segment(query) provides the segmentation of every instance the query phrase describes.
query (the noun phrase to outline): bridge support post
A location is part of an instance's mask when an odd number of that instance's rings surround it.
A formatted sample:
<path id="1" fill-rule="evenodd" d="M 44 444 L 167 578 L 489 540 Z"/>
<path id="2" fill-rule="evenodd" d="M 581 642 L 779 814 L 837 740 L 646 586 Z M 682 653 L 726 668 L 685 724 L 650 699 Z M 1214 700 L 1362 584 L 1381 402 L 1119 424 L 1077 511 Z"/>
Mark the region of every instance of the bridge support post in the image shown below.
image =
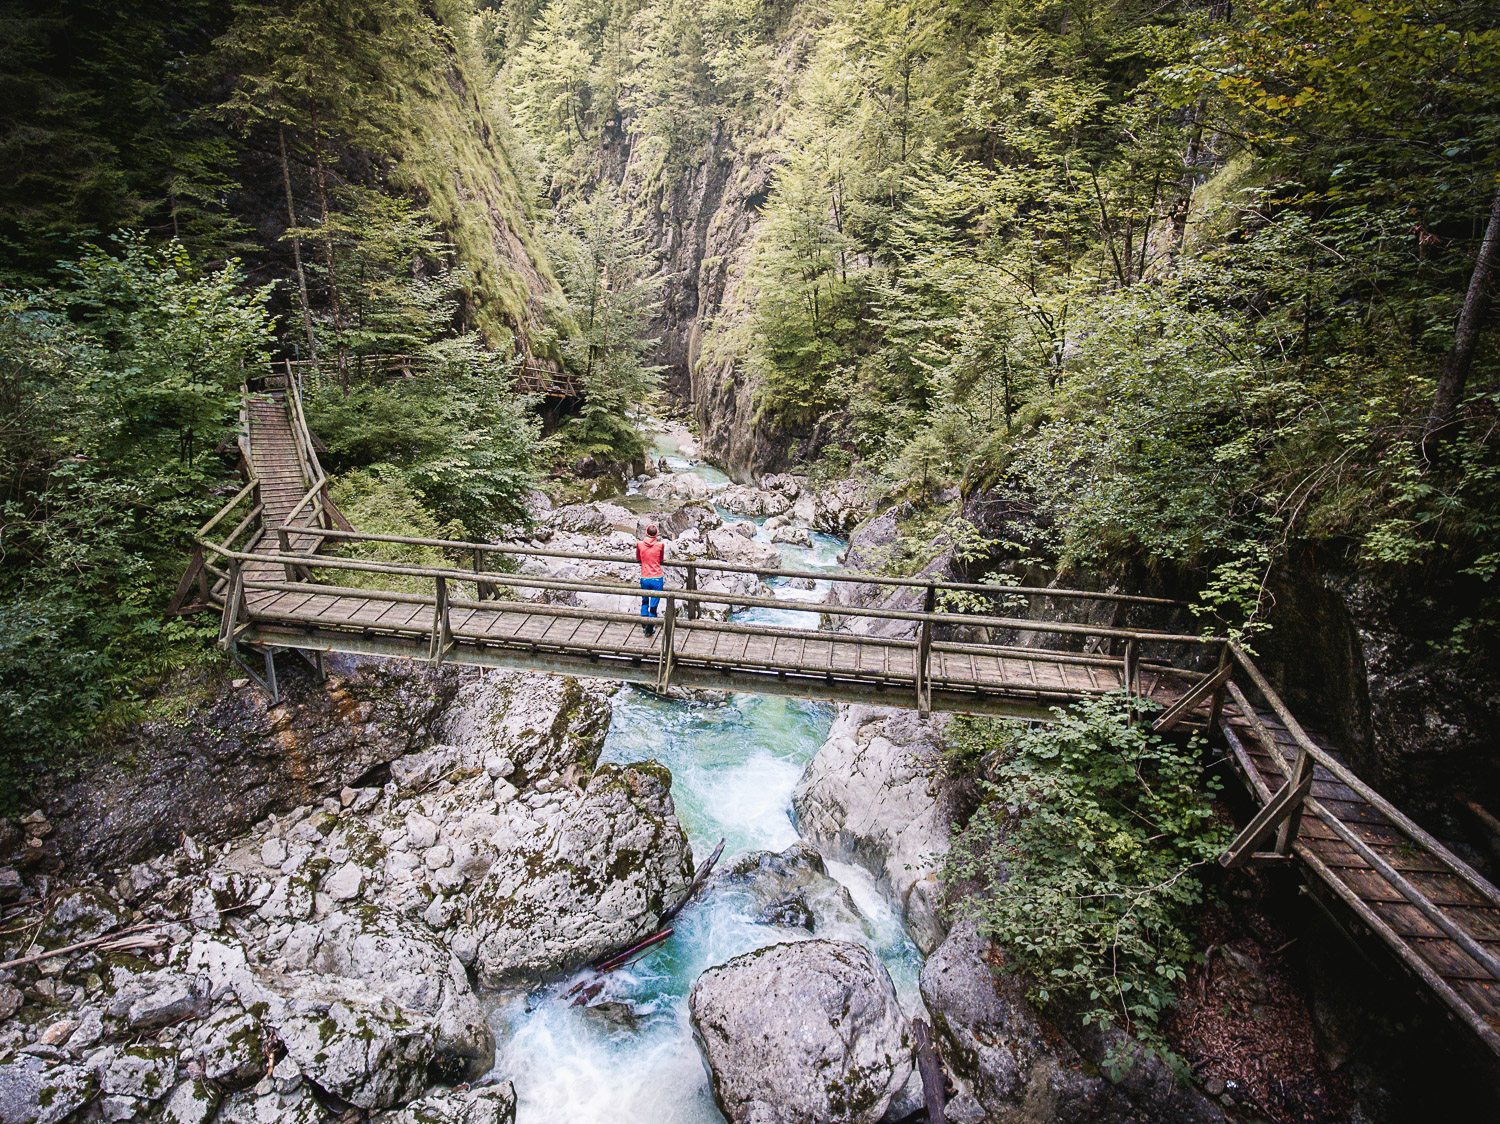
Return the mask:
<path id="1" fill-rule="evenodd" d="M 1303 805 L 1303 801 L 1300 797 L 1292 804 L 1278 832 L 1275 853 L 1285 856 L 1290 854 L 1299 829 Z M 1314 762 L 1305 749 L 1299 746 L 1292 771 L 1288 778 L 1286 787 L 1301 792 L 1304 797 L 1311 787 L 1314 774 Z"/>
<path id="2" fill-rule="evenodd" d="M 1134 637 L 1129 637 L 1125 643 L 1122 664 L 1122 688 L 1129 694 L 1133 696 L 1138 695 L 1139 667 L 1139 652 L 1137 642 Z"/>
<path id="3" fill-rule="evenodd" d="M 477 577 L 482 571 L 481 549 L 476 548 L 473 553 L 473 568 L 476 575 L 476 599 L 482 601 L 490 599 L 498 599 L 498 590 L 494 583 L 482 581 Z"/>
<path id="4" fill-rule="evenodd" d="M 914 659 L 914 676 L 919 717 L 928 717 L 931 709 L 931 692 L 930 669 L 932 634 L 932 620 L 926 619 L 919 624 L 918 643 Z M 935 608 L 936 587 L 928 584 L 924 599 L 924 613 L 931 614 Z"/>
<path id="5" fill-rule="evenodd" d="M 657 691 L 665 691 L 669 684 L 674 653 L 675 623 L 675 599 L 668 593 L 665 599 L 661 645 L 658 658 L 658 668 Z"/>
<path id="6" fill-rule="evenodd" d="M 1291 780 L 1276 792 L 1220 857 L 1219 863 L 1228 868 L 1241 866 L 1255 857 L 1256 848 L 1280 826 L 1284 834 L 1288 825 L 1284 822 L 1294 815 L 1300 818 L 1302 802 L 1311 788 L 1312 774 L 1310 768 L 1307 775 L 1294 784 Z M 1288 852 L 1281 851 L 1279 841 L 1276 855 L 1284 855 Z M 1293 837 L 1296 825 L 1291 825 Z"/>
<path id="7" fill-rule="evenodd" d="M 436 595 L 431 639 L 429 647 L 429 659 L 435 665 L 440 665 L 446 653 L 453 643 L 451 629 L 448 591 L 446 578 L 440 575 L 435 577 Z"/>
<path id="8" fill-rule="evenodd" d="M 274 660 L 275 649 L 267 645 L 264 649 L 265 680 L 270 700 L 270 704 L 274 706 L 279 700 L 279 693 Z"/>
<path id="9" fill-rule="evenodd" d="M 697 567 L 690 563 L 686 567 L 686 589 L 693 592 L 697 592 Z M 691 621 L 699 619 L 700 606 L 696 600 L 690 600 L 688 604 L 688 616 Z"/>
<path id="10" fill-rule="evenodd" d="M 1208 721 L 1207 736 L 1211 739 L 1217 738 L 1222 717 L 1223 705 L 1228 681 L 1232 673 L 1231 652 L 1230 644 L 1226 641 L 1220 647 L 1218 668 L 1215 674 L 1220 680 L 1219 685 L 1213 694 Z"/>
<path id="11" fill-rule="evenodd" d="M 243 599 L 243 574 L 239 559 L 233 557 L 229 564 L 225 603 L 218 646 L 223 650 L 232 654 L 237 650 L 236 639 L 238 628 L 238 620 Z"/>
<path id="12" fill-rule="evenodd" d="M 291 554 L 292 550 L 289 531 L 284 527 L 277 528 L 278 548 L 282 554 Z M 290 583 L 298 580 L 295 568 L 292 563 L 286 562 L 284 568 L 286 581 Z"/>

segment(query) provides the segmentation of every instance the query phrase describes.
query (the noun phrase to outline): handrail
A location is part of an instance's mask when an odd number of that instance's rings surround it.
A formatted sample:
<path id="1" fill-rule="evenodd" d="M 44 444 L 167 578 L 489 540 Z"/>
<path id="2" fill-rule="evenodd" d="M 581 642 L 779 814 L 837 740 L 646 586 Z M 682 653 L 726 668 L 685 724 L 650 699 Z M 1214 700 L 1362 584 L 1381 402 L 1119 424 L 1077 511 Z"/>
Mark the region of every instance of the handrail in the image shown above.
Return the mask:
<path id="1" fill-rule="evenodd" d="M 243 486 L 230 501 L 229 501 L 194 534 L 193 539 L 200 541 L 230 513 L 257 485 L 258 480 L 252 479 Z"/>
<path id="2" fill-rule="evenodd" d="M 822 571 L 770 568 L 708 560 L 668 558 L 664 566 L 734 573 L 746 573 L 772 577 L 805 578 L 852 584 L 868 584 L 962 592 L 981 592 L 996 595 L 1042 596 L 1063 599 L 1107 601 L 1163 607 L 1186 607 L 1186 603 L 1178 600 L 1102 592 L 1020 586 L 999 586 L 880 575 L 863 572 L 826 573 Z M 574 552 L 543 548 L 363 532 L 328 530 L 325 537 L 347 541 L 369 541 L 434 547 L 446 549 L 603 562 L 632 565 L 638 561 L 632 556 L 585 552 Z"/>
<path id="3" fill-rule="evenodd" d="M 1397 828 L 1414 841 L 1420 843 L 1454 873 L 1483 896 L 1500 908 L 1500 890 L 1430 834 L 1413 821 L 1308 736 L 1260 670 L 1236 642 L 1229 641 L 1232 656 L 1295 740 L 1300 750 L 1378 810 Z M 1314 807 L 1316 802 L 1308 800 L 1309 807 Z"/>
<path id="4" fill-rule="evenodd" d="M 302 408 L 300 389 L 300 379 L 288 373 L 288 400 L 290 412 L 290 419 L 301 468 L 307 480 L 314 481 L 323 475 L 317 463 L 316 454 L 312 446 L 310 432 Z"/>
<path id="5" fill-rule="evenodd" d="M 371 562 L 310 553 L 281 551 L 254 553 L 225 550 L 220 544 L 204 541 L 199 544 L 223 557 L 240 562 L 281 562 L 310 568 L 344 569 L 362 572 L 463 581 L 478 581 L 548 590 L 639 596 L 639 586 L 617 583 L 590 583 L 506 573 Z M 1015 629 L 1019 631 L 1097 636 L 1145 642 L 1204 645 L 1224 643 L 1221 638 L 1143 630 L 1120 629 L 1067 622 L 1042 622 L 1017 619 L 846 606 L 822 603 L 808 606 L 807 611 L 831 615 Z M 672 590 L 675 598 L 687 602 L 787 609 L 787 601 L 730 592 L 710 594 L 700 590 Z"/>
<path id="6" fill-rule="evenodd" d="M 283 520 L 277 531 L 287 531 L 306 532 L 308 527 L 293 524 L 293 520 L 314 497 L 318 495 L 327 480 L 326 476 L 315 480 L 312 486 L 303 496 Z M 327 534 L 329 529 L 319 528 L 319 534 Z"/>
<path id="7" fill-rule="evenodd" d="M 407 354 L 349 356 L 345 372 L 352 377 L 375 377 L 379 378 L 420 377 L 428 373 L 422 369 L 430 360 Z M 566 372 L 523 362 L 513 373 L 513 383 L 524 393 L 547 393 L 555 389 L 565 395 L 577 395 L 578 381 Z M 288 373 L 320 369 L 312 360 L 281 359 L 275 363 L 287 369 Z"/>

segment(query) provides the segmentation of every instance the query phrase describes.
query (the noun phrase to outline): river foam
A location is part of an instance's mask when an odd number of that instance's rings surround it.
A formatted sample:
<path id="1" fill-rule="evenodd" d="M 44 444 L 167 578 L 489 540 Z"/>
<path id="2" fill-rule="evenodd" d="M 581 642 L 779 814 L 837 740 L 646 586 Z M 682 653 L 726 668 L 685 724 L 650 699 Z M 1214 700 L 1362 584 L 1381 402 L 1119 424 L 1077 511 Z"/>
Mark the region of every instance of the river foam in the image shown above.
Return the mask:
<path id="1" fill-rule="evenodd" d="M 516 1083 L 519 1124 L 722 1124 L 688 1022 L 686 996 L 700 972 L 742 953 L 807 934 L 755 922 L 757 907 L 749 893 L 729 885 L 700 896 L 675 920 L 673 937 L 635 963 L 606 977 L 590 1009 L 571 1005 L 568 990 L 592 977 L 587 971 L 531 992 L 497 997 L 491 1017 L 498 1042 L 495 1076 Z M 738 694 L 706 700 L 677 702 L 628 686 L 617 694 L 602 760 L 622 762 L 654 759 L 671 770 L 676 809 L 700 863 L 723 837 L 726 860 L 745 850 L 782 850 L 798 840 L 791 812 L 791 792 L 831 726 L 832 706 L 790 698 Z M 919 954 L 906 935 L 898 914 L 865 870 L 830 861 L 829 873 L 847 886 L 865 919 L 861 925 L 823 935 L 866 943 L 887 963 L 905 1009 L 916 1011 Z M 835 566 L 842 542 L 816 534 L 812 548 L 783 548 L 787 566 L 827 570 Z M 817 627 L 817 613 L 790 607 L 752 610 L 740 617 L 799 627 Z M 777 595 L 789 601 L 824 599 L 827 582 L 808 591 L 773 582 Z"/>

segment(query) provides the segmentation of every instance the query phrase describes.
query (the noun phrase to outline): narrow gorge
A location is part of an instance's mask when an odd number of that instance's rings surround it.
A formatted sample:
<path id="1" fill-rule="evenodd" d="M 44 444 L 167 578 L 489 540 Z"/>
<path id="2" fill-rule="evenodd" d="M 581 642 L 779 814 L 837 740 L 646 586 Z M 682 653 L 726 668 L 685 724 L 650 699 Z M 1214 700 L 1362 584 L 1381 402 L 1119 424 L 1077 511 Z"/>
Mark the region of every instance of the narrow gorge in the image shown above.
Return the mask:
<path id="1" fill-rule="evenodd" d="M 1495 290 L 1500 271 L 1500 24 L 1488 5 L 1352 0 L 1137 4 L 1124 0 L 189 0 L 153 8 L 91 0 L 16 0 L 0 52 L 0 1006 L 0 1124 L 1374 1124 L 1491 1120 L 1500 1110 L 1500 547 Z"/>

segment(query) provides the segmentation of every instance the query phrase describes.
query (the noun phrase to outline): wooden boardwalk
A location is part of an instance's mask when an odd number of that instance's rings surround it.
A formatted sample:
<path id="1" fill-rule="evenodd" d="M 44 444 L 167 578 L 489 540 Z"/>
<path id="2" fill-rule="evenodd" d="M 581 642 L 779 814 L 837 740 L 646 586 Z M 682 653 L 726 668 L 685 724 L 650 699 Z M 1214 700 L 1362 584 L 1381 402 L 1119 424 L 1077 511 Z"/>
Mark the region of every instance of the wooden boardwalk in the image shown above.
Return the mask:
<path id="1" fill-rule="evenodd" d="M 356 533 L 330 502 L 294 375 L 245 397 L 241 441 L 250 483 L 202 530 L 173 607 L 211 609 L 221 614 L 221 646 L 237 658 L 248 648 L 264 654 L 267 688 L 275 695 L 273 651 L 296 649 L 320 666 L 323 652 L 340 652 L 595 676 L 666 687 L 711 688 L 1028 718 L 1047 718 L 1056 706 L 1117 690 L 1145 696 L 1162 706 L 1155 728 L 1189 727 L 1220 738 L 1261 809 L 1224 856 L 1224 864 L 1298 861 L 1314 884 L 1380 941 L 1489 1049 L 1500 1056 L 1500 892 L 1346 768 L 1326 745 L 1308 735 L 1245 653 L 1235 643 L 1198 636 L 1043 619 L 934 612 L 935 598 L 945 590 L 994 597 L 996 588 L 866 574 L 794 574 L 703 560 L 672 561 L 654 636 L 643 632 L 637 587 L 610 579 L 562 579 L 512 572 L 506 567 L 517 554 L 620 563 L 626 558 L 487 544 Z M 717 571 L 925 589 L 924 609 L 853 608 L 703 590 L 698 579 Z M 898 636 L 875 636 L 811 625 L 803 628 L 710 617 L 745 607 L 806 610 L 840 626 L 859 619 L 904 628 Z M 331 555 L 329 545 L 421 543 L 469 565 L 417 567 Z M 1096 592 L 1016 588 L 1005 592 L 1041 608 L 1069 602 L 1114 602 L 1117 610 L 1155 609 L 1176 603 Z"/>
<path id="2" fill-rule="evenodd" d="M 1411 823 L 1393 809 L 1387 810 L 1322 764 L 1314 764 L 1310 791 L 1292 847 L 1298 860 L 1367 930 L 1378 938 L 1493 1050 L 1500 1054 L 1500 892 L 1425 833 L 1413 837 Z M 1298 741 L 1274 713 L 1251 705 L 1242 695 L 1226 709 L 1222 728 L 1239 772 L 1264 803 L 1294 775 Z"/>

